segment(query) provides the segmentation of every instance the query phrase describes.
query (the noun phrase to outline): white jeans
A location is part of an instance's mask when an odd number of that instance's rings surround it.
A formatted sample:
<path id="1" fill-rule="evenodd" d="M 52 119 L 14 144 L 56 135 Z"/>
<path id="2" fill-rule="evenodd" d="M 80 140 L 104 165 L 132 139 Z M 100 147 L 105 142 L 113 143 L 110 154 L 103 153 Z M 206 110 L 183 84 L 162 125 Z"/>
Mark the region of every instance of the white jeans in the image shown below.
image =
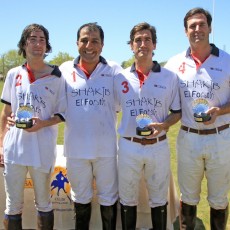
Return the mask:
<path id="1" fill-rule="evenodd" d="M 35 204 L 37 211 L 48 212 L 52 210 L 52 205 L 50 197 L 50 178 L 51 174 L 47 173 L 41 172 L 31 167 L 7 163 L 5 163 L 5 168 L 3 173 L 5 186 L 6 196 L 6 207 L 5 214 L 12 215 L 21 214 L 22 212 L 24 200 L 24 186 L 26 177 L 28 170 L 33 181 L 34 190 L 35 196 Z"/>
<path id="2" fill-rule="evenodd" d="M 118 199 L 118 192 L 117 169 L 117 157 L 104 157 L 102 158 L 97 158 L 93 160 L 83 159 L 79 159 L 67 158 L 67 175 L 71 185 L 71 197 L 74 202 L 84 204 L 91 202 L 93 195 L 93 179 L 95 178 L 96 183 L 98 200 L 99 204 L 107 206 L 113 205 Z"/>
<path id="3" fill-rule="evenodd" d="M 119 191 L 120 201 L 123 205 L 132 206 L 137 206 L 138 204 L 139 186 L 142 173 L 142 169 L 144 172 L 144 176 L 149 196 L 149 206 L 152 208 L 165 205 L 167 201 L 167 197 L 169 184 L 170 172 L 170 153 L 167 139 L 152 145 L 141 145 L 141 144 L 132 142 L 121 137 L 119 141 L 118 164 Z"/>
<path id="4" fill-rule="evenodd" d="M 181 194 L 181 198 L 183 202 L 193 205 L 197 205 L 200 201 L 201 185 L 204 175 L 206 176 L 207 180 L 208 201 L 210 206 L 215 209 L 225 209 L 228 204 L 228 194 L 230 187 L 230 128 L 222 131 L 218 134 L 200 135 L 181 130 L 180 129 L 177 141 L 178 178 Z"/>

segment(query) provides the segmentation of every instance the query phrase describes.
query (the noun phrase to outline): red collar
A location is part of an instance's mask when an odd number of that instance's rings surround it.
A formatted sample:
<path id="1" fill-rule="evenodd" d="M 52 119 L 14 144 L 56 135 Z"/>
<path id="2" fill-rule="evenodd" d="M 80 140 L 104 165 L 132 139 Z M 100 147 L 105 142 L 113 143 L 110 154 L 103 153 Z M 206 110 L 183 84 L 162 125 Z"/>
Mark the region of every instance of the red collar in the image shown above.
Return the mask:
<path id="1" fill-rule="evenodd" d="M 36 79 L 29 65 L 28 64 L 27 62 L 25 66 L 26 68 L 28 73 L 28 77 L 31 84 L 32 83 L 36 81 Z M 49 73 L 47 74 L 46 74 L 40 77 L 41 78 L 43 78 L 50 75 L 50 73 Z"/>
<path id="2" fill-rule="evenodd" d="M 90 77 L 90 73 L 82 66 L 79 64 L 76 65 L 84 72 L 88 79 Z"/>
<path id="3" fill-rule="evenodd" d="M 144 82 L 146 79 L 149 73 L 146 75 L 144 75 L 141 71 L 137 70 L 135 71 L 137 72 L 140 83 L 140 89 L 144 83 Z"/>

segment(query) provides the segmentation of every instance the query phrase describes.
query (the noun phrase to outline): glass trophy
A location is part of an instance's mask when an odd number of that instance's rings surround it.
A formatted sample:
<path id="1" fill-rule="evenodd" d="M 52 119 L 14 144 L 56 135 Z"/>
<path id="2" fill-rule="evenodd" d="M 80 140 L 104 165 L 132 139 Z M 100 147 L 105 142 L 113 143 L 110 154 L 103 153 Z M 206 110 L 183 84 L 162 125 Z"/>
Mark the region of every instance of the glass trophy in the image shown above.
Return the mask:
<path id="1" fill-rule="evenodd" d="M 17 111 L 16 113 L 16 117 L 15 119 L 16 123 L 16 127 L 19 128 L 24 129 L 31 128 L 33 125 L 33 119 L 32 121 L 33 113 L 33 109 L 29 106 L 20 106 Z"/>
<path id="2" fill-rule="evenodd" d="M 145 114 L 141 114 L 136 117 L 137 128 L 136 126 L 136 134 L 140 136 L 147 136 L 151 135 L 153 131 L 151 130 L 153 129 L 147 126 L 151 123 L 152 123 L 152 120 L 149 115 Z"/>
<path id="3" fill-rule="evenodd" d="M 193 102 L 194 121 L 195 120 L 197 122 L 205 122 L 210 120 L 211 118 L 210 114 L 207 114 L 206 112 L 209 108 L 209 104 L 207 100 L 203 99 L 198 99 Z"/>

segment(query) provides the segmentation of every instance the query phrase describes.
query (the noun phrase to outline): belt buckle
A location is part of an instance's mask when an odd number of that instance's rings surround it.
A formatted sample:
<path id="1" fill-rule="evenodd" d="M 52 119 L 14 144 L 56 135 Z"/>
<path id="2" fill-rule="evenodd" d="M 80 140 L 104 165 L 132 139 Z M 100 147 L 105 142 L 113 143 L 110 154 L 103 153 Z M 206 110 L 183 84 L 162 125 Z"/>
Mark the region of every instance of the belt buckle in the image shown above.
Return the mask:
<path id="1" fill-rule="evenodd" d="M 146 141 L 145 143 L 146 139 L 147 138 L 141 138 L 141 145 L 146 145 Z"/>

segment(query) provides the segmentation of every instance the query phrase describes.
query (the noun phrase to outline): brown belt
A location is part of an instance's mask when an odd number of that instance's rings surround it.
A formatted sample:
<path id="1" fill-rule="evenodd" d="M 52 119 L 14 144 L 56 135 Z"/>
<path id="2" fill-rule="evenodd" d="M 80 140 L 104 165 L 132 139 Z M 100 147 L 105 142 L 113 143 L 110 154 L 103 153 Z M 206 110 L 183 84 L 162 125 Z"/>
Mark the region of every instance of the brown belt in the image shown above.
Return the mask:
<path id="1" fill-rule="evenodd" d="M 151 139 L 142 138 L 130 137 L 123 137 L 126 139 L 133 142 L 140 143 L 142 145 L 151 145 L 164 140 L 167 138 L 166 134 L 157 138 Z"/>
<path id="2" fill-rule="evenodd" d="M 229 124 L 225 124 L 225 125 L 217 127 L 218 128 L 209 129 L 199 130 L 187 127 L 183 125 L 182 124 L 181 129 L 188 132 L 195 133 L 201 135 L 206 135 L 219 133 L 219 132 L 224 130 L 230 127 Z"/>

